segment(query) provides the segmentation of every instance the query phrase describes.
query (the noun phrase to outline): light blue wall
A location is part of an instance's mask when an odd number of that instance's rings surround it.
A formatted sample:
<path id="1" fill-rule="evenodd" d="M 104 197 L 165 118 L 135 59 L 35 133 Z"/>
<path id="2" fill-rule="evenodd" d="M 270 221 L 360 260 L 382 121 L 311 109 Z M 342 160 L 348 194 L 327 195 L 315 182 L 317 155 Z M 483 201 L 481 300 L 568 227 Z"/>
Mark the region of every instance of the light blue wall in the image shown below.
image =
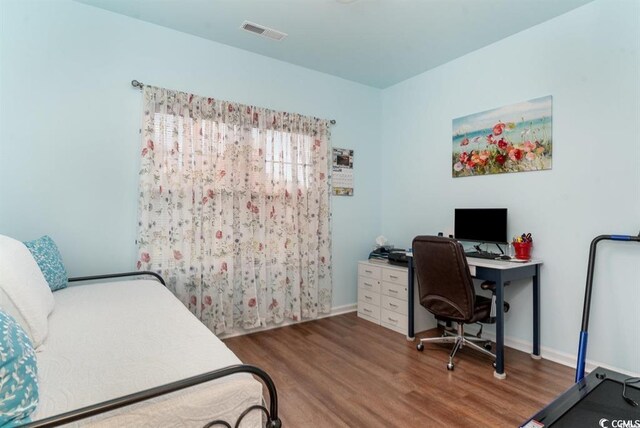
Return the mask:
<path id="1" fill-rule="evenodd" d="M 0 107 L 0 232 L 25 241 L 49 233 L 59 245 L 70 273 L 76 275 L 132 270 L 135 264 L 136 201 L 139 143 L 138 129 L 141 122 L 141 94 L 128 83 L 133 79 L 159 86 L 270 108 L 338 120 L 332 132 L 333 146 L 355 149 L 355 197 L 333 197 L 333 215 L 334 307 L 356 302 L 356 261 L 366 256 L 379 229 L 379 179 L 376 167 L 379 163 L 379 90 L 80 4 L 67 1 L 27 1 L 2 0 Z"/>
<path id="2" fill-rule="evenodd" d="M 408 247 L 414 235 L 451 231 L 454 207 L 507 207 L 509 211 L 509 234 L 531 232 L 535 239 L 534 255 L 544 259 L 542 274 L 542 345 L 548 350 L 575 355 L 579 330 L 590 240 L 598 234 L 637 234 L 640 229 L 640 66 L 640 3 L 633 1 L 612 1 L 599 0 L 387 89 L 382 92 L 382 141 L 386 143 L 382 163 L 382 228 L 385 235 Z M 452 179 L 451 174 L 451 139 L 453 118 L 547 95 L 553 95 L 553 169 L 549 171 Z M 640 245 L 605 243 L 598 255 L 588 358 L 640 373 L 640 262 Z M 506 335 L 520 341 L 531 342 L 531 288 L 515 283 L 506 293 L 513 306 L 507 317 Z"/>
<path id="3" fill-rule="evenodd" d="M 408 246 L 416 234 L 451 230 L 453 208 L 463 206 L 501 206 L 509 208 L 511 234 L 530 230 L 536 239 L 534 254 L 544 259 L 542 343 L 545 350 L 575 355 L 590 238 L 601 233 L 637 233 L 640 228 L 639 57 L 639 5 L 635 0 L 598 1 L 382 91 L 65 0 L 55 2 L 2 0 L 0 4 L 0 232 L 23 240 L 50 233 L 59 244 L 72 275 L 133 269 L 135 257 L 136 193 L 141 96 L 129 86 L 130 79 L 204 95 L 337 120 L 333 133 L 333 145 L 355 149 L 356 196 L 333 198 L 334 307 L 356 302 L 356 261 L 365 257 L 375 237 L 382 232 L 397 246 Z M 451 119 L 460 116 L 545 95 L 553 95 L 554 166 L 551 171 L 482 177 L 451 179 L 450 171 Z M 625 369 L 639 372 L 640 246 L 606 243 L 598 256 L 589 358 Z M 530 289 L 524 284 L 515 284 L 506 292 L 513 308 L 508 317 L 506 334 L 515 340 L 530 341 Z"/>

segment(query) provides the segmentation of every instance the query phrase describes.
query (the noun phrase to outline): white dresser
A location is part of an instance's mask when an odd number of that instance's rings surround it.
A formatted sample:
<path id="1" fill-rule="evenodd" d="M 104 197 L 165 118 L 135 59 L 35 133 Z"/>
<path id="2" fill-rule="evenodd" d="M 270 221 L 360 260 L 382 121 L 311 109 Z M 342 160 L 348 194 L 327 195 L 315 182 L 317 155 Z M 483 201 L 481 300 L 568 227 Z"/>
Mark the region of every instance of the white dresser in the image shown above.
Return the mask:
<path id="1" fill-rule="evenodd" d="M 391 265 L 387 263 L 367 261 L 359 261 L 358 266 L 358 299 L 357 312 L 359 317 L 406 335 L 408 334 L 408 300 L 407 296 L 408 282 L 408 268 Z M 435 318 L 419 304 L 418 287 L 414 288 L 414 328 L 417 333 L 437 326 Z"/>
<path id="2" fill-rule="evenodd" d="M 358 265 L 358 301 L 357 312 L 359 317 L 406 335 L 408 321 L 407 286 L 408 280 L 406 268 L 376 262 L 360 261 Z"/>

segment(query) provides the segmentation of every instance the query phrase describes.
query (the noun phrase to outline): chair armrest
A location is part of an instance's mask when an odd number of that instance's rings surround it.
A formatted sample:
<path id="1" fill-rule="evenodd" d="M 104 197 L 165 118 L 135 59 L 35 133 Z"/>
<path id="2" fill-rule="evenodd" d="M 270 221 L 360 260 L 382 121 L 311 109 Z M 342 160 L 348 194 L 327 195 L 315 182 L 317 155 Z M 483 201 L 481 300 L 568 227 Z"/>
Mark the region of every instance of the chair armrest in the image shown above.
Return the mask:
<path id="1" fill-rule="evenodd" d="M 115 278 L 135 276 L 142 276 L 147 275 L 155 277 L 162 285 L 166 286 L 164 279 L 158 274 L 154 272 L 148 271 L 137 271 L 135 272 L 129 272 L 109 274 L 97 275 L 92 276 L 78 277 L 68 278 L 69 283 L 70 282 L 87 281 L 94 280 Z"/>
<path id="2" fill-rule="evenodd" d="M 485 281 L 479 286 L 484 290 L 490 290 L 494 295 L 496 291 L 496 283 L 492 281 Z M 506 286 L 510 284 L 510 281 L 507 281 L 503 284 Z"/>
<path id="3" fill-rule="evenodd" d="M 495 282 L 491 281 L 485 281 L 479 286 L 484 290 L 489 290 L 494 294 L 493 299 L 495 299 L 496 286 Z M 508 302 L 504 302 L 504 311 L 505 313 L 509 311 L 510 307 L 509 303 Z"/>
<path id="4" fill-rule="evenodd" d="M 484 290 L 489 290 L 495 293 L 496 287 L 496 286 L 495 282 L 491 281 L 485 281 L 481 283 L 480 287 Z"/>

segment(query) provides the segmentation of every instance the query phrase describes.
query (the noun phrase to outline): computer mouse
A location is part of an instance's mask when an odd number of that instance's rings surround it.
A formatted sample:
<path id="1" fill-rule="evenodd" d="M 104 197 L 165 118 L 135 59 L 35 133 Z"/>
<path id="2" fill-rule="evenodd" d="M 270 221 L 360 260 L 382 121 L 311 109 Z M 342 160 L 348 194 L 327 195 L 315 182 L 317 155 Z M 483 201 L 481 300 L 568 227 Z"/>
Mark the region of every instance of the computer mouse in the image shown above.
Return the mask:
<path id="1" fill-rule="evenodd" d="M 507 255 L 503 255 L 498 258 L 501 260 L 510 260 L 511 258 L 511 257 Z"/>

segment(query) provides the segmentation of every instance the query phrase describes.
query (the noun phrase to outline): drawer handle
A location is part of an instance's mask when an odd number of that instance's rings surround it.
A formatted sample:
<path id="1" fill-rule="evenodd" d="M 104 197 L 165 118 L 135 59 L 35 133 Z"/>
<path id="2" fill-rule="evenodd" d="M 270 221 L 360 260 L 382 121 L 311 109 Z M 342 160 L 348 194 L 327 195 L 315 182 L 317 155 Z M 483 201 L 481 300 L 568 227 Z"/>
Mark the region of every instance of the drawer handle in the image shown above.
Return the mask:
<path id="1" fill-rule="evenodd" d="M 366 308 L 364 308 L 362 309 L 366 312 L 372 312 L 372 311 Z"/>
<path id="2" fill-rule="evenodd" d="M 398 291 L 393 289 L 389 289 L 390 294 L 391 293 L 393 293 L 397 294 L 398 292 Z"/>
<path id="3" fill-rule="evenodd" d="M 389 275 L 390 278 L 394 279 L 398 279 L 398 277 L 393 275 Z"/>
<path id="4" fill-rule="evenodd" d="M 392 317 L 387 317 L 388 320 L 395 323 L 398 323 L 398 320 L 396 319 L 390 318 Z"/>
<path id="5" fill-rule="evenodd" d="M 372 272 L 373 271 L 367 270 L 365 270 L 365 272 L 371 274 Z"/>
<path id="6" fill-rule="evenodd" d="M 365 296 L 365 299 L 371 300 L 373 298 L 370 296 L 366 296 L 365 294 L 364 298 Z"/>
<path id="7" fill-rule="evenodd" d="M 398 307 L 398 305 L 391 303 L 389 303 L 389 306 L 396 308 Z"/>
<path id="8" fill-rule="evenodd" d="M 367 282 L 364 282 L 364 285 L 371 287 L 373 286 L 373 285 Z"/>

